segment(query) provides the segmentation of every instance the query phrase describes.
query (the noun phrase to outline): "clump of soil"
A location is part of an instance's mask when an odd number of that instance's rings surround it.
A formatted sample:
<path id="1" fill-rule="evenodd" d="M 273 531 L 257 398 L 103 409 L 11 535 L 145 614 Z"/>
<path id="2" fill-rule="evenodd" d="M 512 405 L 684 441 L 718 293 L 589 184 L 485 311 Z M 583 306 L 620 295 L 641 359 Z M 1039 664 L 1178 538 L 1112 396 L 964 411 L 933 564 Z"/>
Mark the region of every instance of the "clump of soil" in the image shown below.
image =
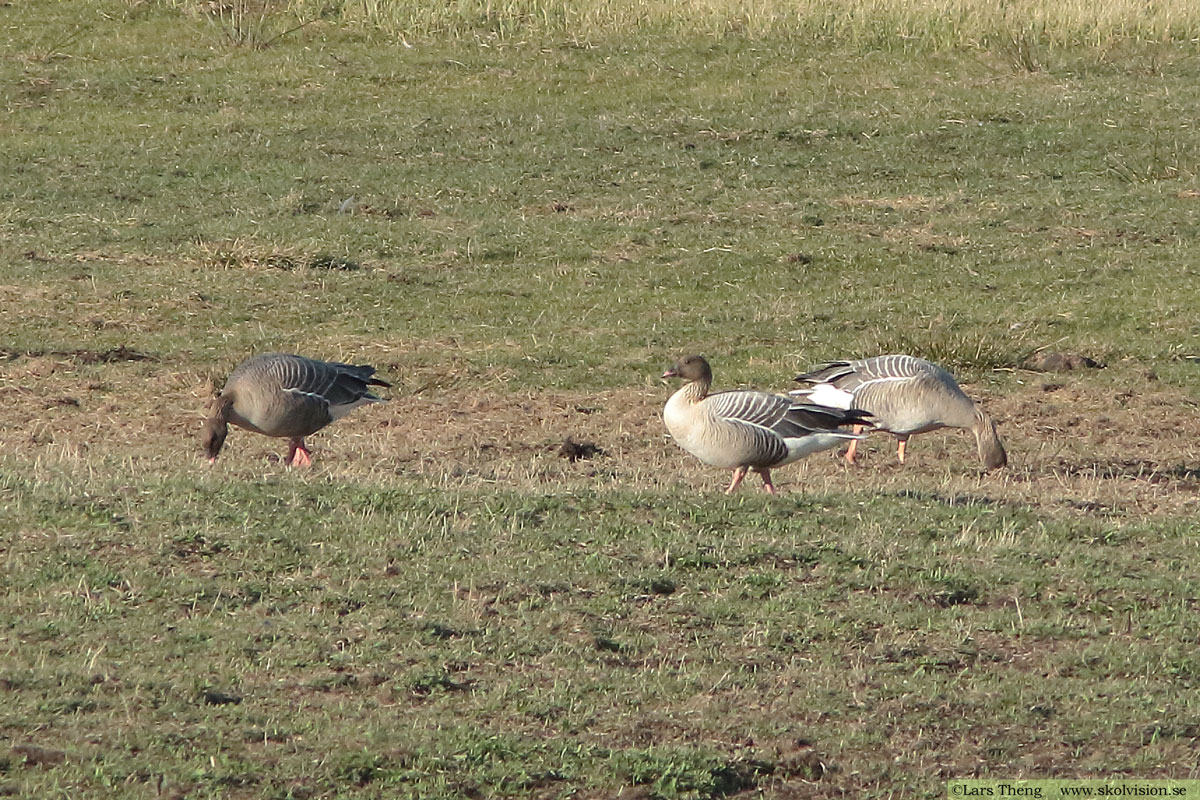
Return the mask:
<path id="1" fill-rule="evenodd" d="M 603 449 L 591 442 L 586 441 L 576 442 L 573 438 L 568 437 L 561 446 L 558 451 L 559 456 L 567 459 L 573 463 L 582 460 L 588 460 L 603 454 Z"/>

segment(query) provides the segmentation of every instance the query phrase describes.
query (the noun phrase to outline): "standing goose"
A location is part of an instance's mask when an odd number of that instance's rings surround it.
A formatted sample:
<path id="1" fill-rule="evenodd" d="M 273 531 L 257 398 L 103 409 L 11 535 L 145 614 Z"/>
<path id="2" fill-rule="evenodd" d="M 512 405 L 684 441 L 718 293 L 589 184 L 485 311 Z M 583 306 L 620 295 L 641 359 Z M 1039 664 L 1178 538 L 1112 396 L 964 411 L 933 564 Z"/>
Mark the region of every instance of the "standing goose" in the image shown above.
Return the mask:
<path id="1" fill-rule="evenodd" d="M 761 474 L 766 492 L 775 495 L 776 491 L 771 481 L 770 470 L 817 452 L 835 447 L 847 439 L 854 440 L 857 435 L 836 430 L 841 425 L 866 425 L 870 414 L 795 401 L 785 396 L 755 391 L 731 391 L 709 394 L 712 381 L 712 369 L 701 355 L 683 357 L 663 374 L 663 378 L 679 377 L 689 381 L 671 396 L 664 408 L 663 416 L 667 429 L 677 444 L 706 464 L 734 471 L 726 494 L 733 493 L 750 469 Z"/>
<path id="2" fill-rule="evenodd" d="M 285 461 L 286 465 L 307 466 L 311 464 L 311 455 L 303 439 L 362 405 L 382 401 L 368 389 L 373 385 L 389 387 L 389 383 L 373 377 L 375 369 L 370 366 L 321 361 L 291 354 L 261 354 L 244 361 L 231 373 L 223 390 L 213 398 L 201 441 L 211 464 L 215 462 L 227 435 L 229 423 L 257 433 L 289 439 L 289 450 Z"/>
<path id="3" fill-rule="evenodd" d="M 975 435 L 979 457 L 987 470 L 1006 466 L 1007 456 L 991 417 L 963 392 L 951 374 L 941 367 L 926 360 L 908 355 L 884 355 L 860 360 L 830 362 L 810 372 L 798 376 L 795 380 L 812 386 L 790 393 L 813 402 L 866 411 L 872 415 L 875 428 L 893 433 L 898 439 L 897 455 L 902 464 L 905 460 L 905 447 L 909 436 L 945 427 L 970 429 Z M 848 462 L 854 463 L 857 441 L 852 441 L 845 455 Z"/>

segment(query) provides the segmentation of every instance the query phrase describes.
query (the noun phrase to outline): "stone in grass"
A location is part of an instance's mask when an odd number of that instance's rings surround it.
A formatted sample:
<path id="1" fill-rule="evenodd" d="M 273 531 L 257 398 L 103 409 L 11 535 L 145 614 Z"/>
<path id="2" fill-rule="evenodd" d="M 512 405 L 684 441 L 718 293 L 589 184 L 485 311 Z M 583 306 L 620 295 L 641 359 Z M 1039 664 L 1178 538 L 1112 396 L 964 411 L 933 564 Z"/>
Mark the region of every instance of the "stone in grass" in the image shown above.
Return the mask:
<path id="1" fill-rule="evenodd" d="M 597 456 L 605 454 L 602 448 L 591 442 L 584 441 L 580 442 L 576 442 L 573 438 L 568 437 L 561 446 L 558 451 L 559 456 L 567 459 L 573 463 L 582 460 L 588 460 Z"/>
<path id="2" fill-rule="evenodd" d="M 660 595 L 669 595 L 674 593 L 677 589 L 677 585 L 675 581 L 665 576 L 656 576 L 649 581 L 649 588 L 652 593 Z"/>
<path id="3" fill-rule="evenodd" d="M 312 257 L 308 263 L 309 268 L 314 269 L 336 270 L 347 271 L 355 271 L 360 269 L 361 265 L 354 261 L 340 257 L 326 254 L 323 254 Z"/>
<path id="4" fill-rule="evenodd" d="M 947 578 L 939 589 L 932 593 L 930 598 L 935 605 L 942 608 L 947 608 L 958 605 L 965 605 L 975 603 L 979 598 L 980 594 L 978 589 L 965 581 L 954 578 Z"/>
<path id="5" fill-rule="evenodd" d="M 209 689 L 204 691 L 202 696 L 205 703 L 209 705 L 221 705 L 240 704 L 244 699 L 240 696 L 213 689 Z"/>
<path id="6" fill-rule="evenodd" d="M 594 645 L 597 650 L 618 653 L 622 652 L 624 648 L 621 644 L 611 637 L 597 635 L 594 639 Z"/>

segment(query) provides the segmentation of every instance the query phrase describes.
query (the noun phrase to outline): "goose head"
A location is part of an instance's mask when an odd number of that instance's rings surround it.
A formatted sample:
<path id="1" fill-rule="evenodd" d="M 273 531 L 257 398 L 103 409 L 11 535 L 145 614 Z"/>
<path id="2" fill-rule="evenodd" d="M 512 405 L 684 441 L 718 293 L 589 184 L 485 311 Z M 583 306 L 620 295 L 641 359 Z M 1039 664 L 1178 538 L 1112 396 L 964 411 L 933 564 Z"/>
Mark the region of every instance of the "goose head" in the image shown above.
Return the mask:
<path id="1" fill-rule="evenodd" d="M 232 399 L 219 393 L 213 400 L 210 406 L 210 413 L 205 421 L 201 439 L 202 447 L 210 463 L 215 463 L 227 437 L 228 429 L 228 417 L 232 404 Z"/>
<path id="2" fill-rule="evenodd" d="M 676 377 L 691 381 L 712 382 L 712 370 L 704 357 L 699 355 L 689 355 L 681 358 L 663 373 L 662 378 Z"/>

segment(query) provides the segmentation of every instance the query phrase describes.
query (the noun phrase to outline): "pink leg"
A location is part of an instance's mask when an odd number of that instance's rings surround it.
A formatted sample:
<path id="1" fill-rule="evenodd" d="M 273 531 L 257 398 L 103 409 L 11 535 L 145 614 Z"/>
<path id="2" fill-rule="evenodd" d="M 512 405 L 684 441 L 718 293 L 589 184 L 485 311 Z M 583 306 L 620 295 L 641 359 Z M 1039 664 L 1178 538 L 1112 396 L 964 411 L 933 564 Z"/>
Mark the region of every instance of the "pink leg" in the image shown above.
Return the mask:
<path id="1" fill-rule="evenodd" d="M 284 464 L 290 466 L 307 467 L 311 465 L 311 453 L 306 447 L 302 437 L 298 437 L 290 440 L 289 445 L 289 451 Z"/>
<path id="2" fill-rule="evenodd" d="M 767 469 L 763 469 L 758 471 L 762 477 L 765 491 L 772 496 L 777 495 L 777 492 L 771 480 L 770 471 Z"/>
<path id="3" fill-rule="evenodd" d="M 905 461 L 905 455 L 906 443 L 909 437 L 906 435 L 898 436 L 898 446 L 897 450 L 898 460 L 902 465 Z"/>
<path id="4" fill-rule="evenodd" d="M 852 439 L 844 456 L 847 462 L 852 465 L 855 463 L 855 458 L 859 439 Z M 864 427 L 861 425 L 856 425 L 851 429 L 855 435 L 860 435 Z"/>
<path id="5" fill-rule="evenodd" d="M 734 470 L 731 482 L 725 493 L 730 494 L 735 491 L 742 481 L 746 474 L 748 469 L 747 467 L 739 467 Z"/>

